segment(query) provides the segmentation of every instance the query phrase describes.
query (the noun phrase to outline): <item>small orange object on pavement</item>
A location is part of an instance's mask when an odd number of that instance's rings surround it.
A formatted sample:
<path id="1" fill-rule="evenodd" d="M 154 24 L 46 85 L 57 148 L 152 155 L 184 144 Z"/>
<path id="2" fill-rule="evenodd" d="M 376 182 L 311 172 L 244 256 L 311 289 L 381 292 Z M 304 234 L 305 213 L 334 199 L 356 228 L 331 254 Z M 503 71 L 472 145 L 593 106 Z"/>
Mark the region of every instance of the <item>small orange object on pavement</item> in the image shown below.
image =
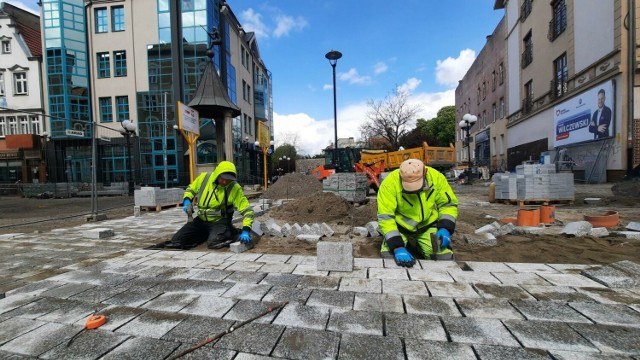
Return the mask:
<path id="1" fill-rule="evenodd" d="M 106 316 L 102 315 L 91 315 L 87 320 L 85 326 L 85 328 L 91 330 L 91 329 L 95 329 L 105 324 L 106 322 Z"/>

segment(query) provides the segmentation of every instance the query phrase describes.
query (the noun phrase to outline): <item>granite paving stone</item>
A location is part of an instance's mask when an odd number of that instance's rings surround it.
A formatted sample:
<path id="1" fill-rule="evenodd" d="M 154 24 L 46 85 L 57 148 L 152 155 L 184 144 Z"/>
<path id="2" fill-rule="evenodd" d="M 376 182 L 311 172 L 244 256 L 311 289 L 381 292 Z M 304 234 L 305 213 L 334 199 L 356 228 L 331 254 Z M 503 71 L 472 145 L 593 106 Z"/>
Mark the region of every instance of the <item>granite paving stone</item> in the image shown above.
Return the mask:
<path id="1" fill-rule="evenodd" d="M 466 267 L 476 272 L 490 272 L 495 273 L 493 272 L 506 273 L 514 273 L 514 270 L 503 263 L 499 262 L 487 262 L 469 261 L 465 262 Z"/>
<path id="2" fill-rule="evenodd" d="M 228 320 L 244 321 L 259 315 L 265 314 L 265 315 L 253 321 L 260 323 L 269 323 L 273 320 L 277 313 L 275 312 L 264 314 L 271 307 L 279 305 L 278 303 L 274 303 L 251 300 L 239 300 L 222 318 Z"/>
<path id="3" fill-rule="evenodd" d="M 417 269 L 408 269 L 409 276 L 410 280 L 414 280 L 436 282 L 449 282 L 453 284 L 454 280 L 448 272 L 444 271 L 429 270 Z"/>
<path id="4" fill-rule="evenodd" d="M 209 262 L 213 262 L 222 263 L 226 261 L 229 258 L 234 255 L 234 254 L 226 252 L 209 252 L 204 255 L 198 258 L 201 260 Z"/>
<path id="5" fill-rule="evenodd" d="M 298 264 L 292 273 L 298 275 L 307 275 L 320 276 L 324 276 L 328 275 L 329 271 L 319 271 L 316 265 L 310 265 Z"/>
<path id="6" fill-rule="evenodd" d="M 339 291 L 348 291 L 365 293 L 382 293 L 382 284 L 380 279 L 372 279 L 350 278 L 343 278 L 340 282 Z"/>
<path id="7" fill-rule="evenodd" d="M 50 350 L 39 356 L 39 358 L 48 359 L 96 359 L 107 353 L 130 337 L 125 334 L 118 334 L 100 329 L 93 330 L 84 332 L 73 341 L 68 347 L 67 342 L 63 342 Z"/>
<path id="8" fill-rule="evenodd" d="M 566 351 L 554 350 L 548 351 L 552 357 L 556 360 L 633 360 L 632 357 L 619 354 L 588 353 L 580 352 Z"/>
<path id="9" fill-rule="evenodd" d="M 474 289 L 484 298 L 495 298 L 515 300 L 535 300 L 535 298 L 531 295 L 518 286 L 495 284 L 490 284 L 478 283 L 473 285 Z"/>
<path id="10" fill-rule="evenodd" d="M 366 268 L 354 268 L 351 272 L 333 271 L 329 271 L 329 276 L 333 277 L 344 278 L 342 277 L 363 278 L 367 278 L 368 276 L 368 269 Z"/>
<path id="11" fill-rule="evenodd" d="M 476 344 L 497 345 L 515 347 L 520 347 L 519 343 L 503 325 L 501 321 L 497 319 L 471 318 L 458 317 L 441 317 L 445 328 L 452 342 L 466 343 L 475 345 Z"/>
<path id="12" fill-rule="evenodd" d="M 265 263 L 286 263 L 291 257 L 291 255 L 279 254 L 263 254 L 258 258 L 256 259 L 257 261 Z"/>
<path id="13" fill-rule="evenodd" d="M 176 293 L 174 292 L 183 293 L 200 294 L 217 295 L 221 295 L 234 285 L 228 282 L 220 282 L 197 280 L 183 279 L 181 280 L 168 280 L 162 282 L 150 289 L 152 291 L 159 291 L 167 293 Z"/>
<path id="14" fill-rule="evenodd" d="M 60 308 L 68 304 L 67 300 L 52 298 L 40 298 L 36 301 L 32 302 L 20 307 L 14 309 L 5 313 L 6 316 L 13 317 L 18 317 L 32 319 L 36 319 Z"/>
<path id="15" fill-rule="evenodd" d="M 68 342 L 71 337 L 84 328 L 80 326 L 65 325 L 56 323 L 47 323 L 12 340 L 0 347 L 1 350 L 19 354 L 34 356 L 38 356 L 50 350 L 59 344 Z"/>
<path id="16" fill-rule="evenodd" d="M 475 360 L 477 359 L 471 346 L 465 344 L 436 341 L 429 341 L 413 339 L 406 339 L 405 342 L 407 358 L 409 360 L 438 359 L 467 360 Z"/>
<path id="17" fill-rule="evenodd" d="M 100 311 L 99 314 L 105 315 L 107 318 L 107 322 L 99 328 L 103 330 L 113 331 L 128 322 L 145 312 L 146 310 L 139 308 L 119 306 L 108 306 Z M 84 326 L 86 322 L 86 319 L 82 319 L 74 324 L 81 326 Z"/>
<path id="18" fill-rule="evenodd" d="M 241 299 L 252 300 L 259 300 L 271 289 L 271 285 L 252 284 L 246 283 L 235 283 L 232 287 L 223 294 L 222 293 L 222 297 Z"/>
<path id="19" fill-rule="evenodd" d="M 523 319 L 523 316 L 504 299 L 479 299 L 461 298 L 455 300 L 464 316 L 468 317 L 479 318 L 510 319 Z"/>
<path id="20" fill-rule="evenodd" d="M 115 332 L 137 336 L 145 336 L 159 339 L 187 317 L 187 315 L 149 310 L 119 328 L 115 330 Z"/>
<path id="21" fill-rule="evenodd" d="M 262 299 L 263 301 L 276 302 L 280 303 L 283 302 L 296 302 L 302 304 L 304 304 L 312 293 L 312 289 L 294 288 L 277 286 L 273 286 L 269 291 Z"/>
<path id="22" fill-rule="evenodd" d="M 640 354 L 640 329 L 634 328 L 605 325 L 595 324 L 583 324 L 573 323 L 568 325 L 570 326 L 581 335 L 588 340 L 604 353 L 609 354 L 623 354 L 634 355 L 637 359 Z"/>
<path id="23" fill-rule="evenodd" d="M 222 281 L 226 278 L 232 274 L 232 272 L 226 270 L 212 269 L 194 269 L 199 271 L 189 278 L 194 280 L 217 281 Z"/>
<path id="24" fill-rule="evenodd" d="M 260 268 L 265 264 L 260 262 L 246 261 L 237 261 L 225 268 L 225 270 L 232 271 L 258 271 L 261 269 Z"/>
<path id="25" fill-rule="evenodd" d="M 514 359 L 525 360 L 539 360 L 552 359 L 544 350 L 536 349 L 519 349 L 511 347 L 484 345 L 475 345 L 473 346 L 477 353 L 480 360 L 510 360 Z"/>
<path id="26" fill-rule="evenodd" d="M 622 304 L 603 304 L 591 302 L 571 302 L 567 304 L 591 320 L 599 324 L 610 325 L 622 325 L 640 328 L 640 313 Z"/>
<path id="27" fill-rule="evenodd" d="M 564 322 L 592 323 L 591 321 L 566 304 L 561 302 L 553 301 L 528 301 L 514 300 L 510 302 L 518 311 L 524 315 L 527 320 L 540 320 Z"/>
<path id="28" fill-rule="evenodd" d="M 427 295 L 429 294 L 425 284 L 423 281 L 414 281 L 394 279 L 382 279 L 382 293 L 397 294 L 420 295 Z"/>
<path id="29" fill-rule="evenodd" d="M 441 323 L 439 317 L 431 315 L 416 314 L 385 313 L 385 335 L 390 336 L 396 336 L 407 339 L 411 338 L 415 339 L 447 341 L 447 336 Z"/>
<path id="30" fill-rule="evenodd" d="M 470 284 L 462 283 L 454 283 L 432 282 L 426 282 L 427 287 L 433 297 L 453 297 L 457 298 L 462 297 L 479 298 L 480 296 L 473 288 Z"/>
<path id="31" fill-rule="evenodd" d="M 535 263 L 505 263 L 507 266 L 520 273 L 526 272 L 541 273 L 558 273 L 558 271 L 551 267 L 545 264 Z"/>
<path id="32" fill-rule="evenodd" d="M 421 266 L 422 269 L 431 271 L 450 272 L 459 272 L 464 271 L 460 267 L 457 262 L 453 261 L 444 261 L 422 260 L 418 260 L 418 262 Z"/>
<path id="33" fill-rule="evenodd" d="M 403 346 L 401 341 L 398 337 L 355 334 L 343 334 L 341 338 L 338 360 L 358 360 L 366 358 L 372 360 L 393 360 L 391 359 L 404 360 L 404 355 Z"/>
<path id="34" fill-rule="evenodd" d="M 198 275 L 198 274 L 208 269 L 192 268 L 174 268 L 164 273 L 160 277 L 163 279 L 184 279 L 193 278 Z"/>
<path id="35" fill-rule="evenodd" d="M 257 262 L 255 261 L 263 255 L 260 253 L 240 253 L 238 254 L 233 254 L 225 260 L 228 260 L 226 261 L 243 262 Z M 265 262 L 260 261 L 259 263 L 263 263 Z"/>
<path id="36" fill-rule="evenodd" d="M 407 314 L 428 314 L 442 316 L 462 316 L 452 298 L 438 298 L 426 296 L 407 295 L 403 295 L 404 302 Z"/>
<path id="37" fill-rule="evenodd" d="M 21 335 L 46 324 L 45 322 L 36 320 L 29 319 L 15 318 L 10 318 L 0 323 L 0 344 L 3 344 Z"/>
<path id="38" fill-rule="evenodd" d="M 91 284 L 77 283 L 69 283 L 58 287 L 44 291 L 40 295 L 40 296 L 60 298 L 63 299 L 67 299 L 75 295 L 96 287 L 96 286 Z"/>
<path id="39" fill-rule="evenodd" d="M 263 360 L 272 359 L 272 357 L 245 353 L 238 353 L 238 355 L 233 359 L 236 360 Z"/>
<path id="40" fill-rule="evenodd" d="M 406 268 L 389 269 L 387 268 L 370 268 L 368 277 L 371 279 L 384 279 L 405 280 L 409 280 Z"/>
<path id="41" fill-rule="evenodd" d="M 547 264 L 547 265 L 560 272 L 565 273 L 580 273 L 582 270 L 595 267 L 593 266 L 595 265 L 583 264 Z"/>
<path id="42" fill-rule="evenodd" d="M 588 278 L 584 276 L 577 274 L 555 274 L 539 273 L 540 276 L 554 285 L 559 286 L 582 287 L 589 287 L 594 288 L 603 287 L 605 286 Z"/>
<path id="43" fill-rule="evenodd" d="M 603 266 L 603 267 L 584 269 L 581 274 L 599 283 L 612 288 L 628 288 L 636 286 L 640 286 L 640 279 L 636 276 L 617 268 L 610 266 Z"/>
<path id="44" fill-rule="evenodd" d="M 0 300 L 0 314 L 2 314 L 15 309 L 31 303 L 39 299 L 38 297 L 27 294 L 20 294 L 8 296 Z"/>
<path id="45" fill-rule="evenodd" d="M 141 289 L 136 289 L 132 290 L 128 290 L 117 294 L 103 301 L 104 303 L 108 304 L 126 306 L 135 307 L 140 306 L 145 303 L 163 294 L 163 291 L 157 291 Z"/>
<path id="46" fill-rule="evenodd" d="M 501 282 L 497 278 L 492 275 L 492 273 L 486 272 L 461 271 L 463 272 L 455 272 L 449 273 L 457 283 L 491 283 L 498 284 Z"/>
<path id="47" fill-rule="evenodd" d="M 406 269 L 405 267 L 397 265 L 394 259 L 392 258 L 383 258 L 382 261 L 383 259 L 384 268 L 391 269 Z M 418 260 L 414 266 L 416 268 L 420 268 L 419 264 Z"/>
<path id="48" fill-rule="evenodd" d="M 353 261 L 354 268 L 380 268 L 384 267 L 384 264 L 382 259 L 362 258 L 354 258 L 354 263 Z"/>
<path id="49" fill-rule="evenodd" d="M 334 291 L 315 289 L 317 290 L 313 290 L 306 303 L 307 306 L 316 306 L 332 308 L 349 309 L 353 309 L 354 297 L 355 293 L 350 291 Z"/>
<path id="50" fill-rule="evenodd" d="M 220 348 L 216 348 L 207 345 L 200 348 L 181 357 L 180 356 L 180 360 L 198 360 L 205 359 L 226 360 L 230 360 L 235 358 L 236 352 L 232 350 L 224 349 Z M 170 355 L 175 356 L 190 348 L 193 345 L 184 343 Z"/>
<path id="51" fill-rule="evenodd" d="M 90 289 L 74 295 L 68 298 L 70 300 L 75 300 L 82 301 L 90 303 L 100 303 L 116 295 L 128 290 L 128 288 L 121 286 L 95 286 Z"/>
<path id="52" fill-rule="evenodd" d="M 335 359 L 338 353 L 340 338 L 339 334 L 330 332 L 295 328 L 286 328 L 272 354 L 276 357 L 301 360 L 314 359 Z"/>
<path id="53" fill-rule="evenodd" d="M 298 255 L 294 255 L 289 258 L 286 263 L 300 265 L 305 265 L 316 266 L 316 257 L 314 256 Z"/>
<path id="54" fill-rule="evenodd" d="M 161 311 L 173 312 L 177 312 L 187 306 L 199 297 L 199 295 L 192 294 L 172 293 L 167 294 L 163 294 L 140 306 L 143 308 Z"/>
<path id="55" fill-rule="evenodd" d="M 274 324 L 320 330 L 324 330 L 329 318 L 330 312 L 329 308 L 307 306 L 299 305 L 301 304 L 290 303 L 283 308 L 273 322 Z"/>
<path id="56" fill-rule="evenodd" d="M 267 273 L 259 272 L 255 272 L 235 271 L 230 275 L 222 281 L 229 282 L 236 282 L 251 283 L 256 284 L 261 282 L 267 275 Z"/>
<path id="57" fill-rule="evenodd" d="M 336 277 L 320 276 L 302 275 L 300 281 L 297 286 L 301 288 L 333 290 L 337 290 L 340 282 L 340 279 Z"/>
<path id="58" fill-rule="evenodd" d="M 532 295 L 539 301 L 546 301 L 544 300 L 567 302 L 575 301 L 580 302 L 584 302 L 595 301 L 584 293 L 580 293 L 573 288 L 562 286 L 549 286 L 527 285 L 521 285 L 522 288 Z"/>
<path id="59" fill-rule="evenodd" d="M 221 338 L 214 346 L 214 348 L 221 348 L 240 352 L 244 352 L 261 355 L 269 355 L 275 347 L 280 337 L 284 331 L 286 327 L 272 324 L 264 324 L 252 322 L 235 330 L 231 333 Z"/>
<path id="60" fill-rule="evenodd" d="M 332 309 L 327 326 L 327 330 L 339 333 L 354 333 L 384 336 L 383 329 L 383 314 L 378 312 L 356 311 L 341 309 Z"/>
<path id="61" fill-rule="evenodd" d="M 66 284 L 66 282 L 62 281 L 55 281 L 50 278 L 48 279 L 39 281 L 31 283 L 26 285 L 6 292 L 6 296 L 11 296 L 20 294 L 27 295 L 36 296 L 43 292 Z"/>
<path id="62" fill-rule="evenodd" d="M 291 287 L 296 287 L 300 281 L 302 277 L 301 275 L 276 273 L 277 274 L 268 274 L 264 279 L 259 282 L 260 284 Z"/>
<path id="63" fill-rule="evenodd" d="M 530 273 L 527 272 L 523 273 L 492 273 L 502 284 L 509 285 L 538 285 L 547 286 L 551 285 L 550 283 L 539 276 L 535 273 Z"/>
<path id="64" fill-rule="evenodd" d="M 101 360 L 119 360 L 123 359 L 132 360 L 159 359 L 164 359 L 176 349 L 178 348 L 179 343 L 151 338 L 145 337 L 131 337 L 101 358 Z"/>
<path id="65" fill-rule="evenodd" d="M 640 295 L 624 289 L 596 288 L 578 288 L 577 291 L 583 293 L 592 298 L 596 301 L 600 303 L 611 304 L 640 304 Z"/>
<path id="66" fill-rule="evenodd" d="M 220 297 L 212 295 L 200 295 L 190 303 L 179 310 L 180 313 L 205 316 L 221 318 L 237 303 L 236 299 Z"/>
<path id="67" fill-rule="evenodd" d="M 527 348 L 537 348 L 550 350 L 554 349 L 561 350 L 587 352 L 597 352 L 599 351 L 575 331 L 565 323 L 558 322 L 531 320 L 526 321 L 520 320 L 504 320 L 503 323 L 522 344 Z"/>
<path id="68" fill-rule="evenodd" d="M 234 325 L 234 321 L 201 316 L 195 316 L 191 315 L 186 318 L 161 337 L 162 340 L 166 340 L 184 343 L 189 343 L 194 344 L 213 335 L 224 332 Z"/>
<path id="69" fill-rule="evenodd" d="M 278 263 L 266 263 L 260 268 L 260 272 L 269 273 L 292 273 L 295 269 L 297 265 L 292 264 Z"/>
<path id="70" fill-rule="evenodd" d="M 382 294 L 360 293 L 355 292 L 355 296 L 353 309 L 356 310 L 380 312 L 396 312 L 403 313 L 404 311 L 402 297 L 396 294 Z"/>
<path id="71" fill-rule="evenodd" d="M 72 300 L 66 300 L 66 301 L 58 303 L 56 308 L 46 314 L 39 317 L 38 319 L 43 321 L 70 324 L 86 319 L 90 315 L 98 312 L 108 305 L 102 304 L 93 304 Z"/>

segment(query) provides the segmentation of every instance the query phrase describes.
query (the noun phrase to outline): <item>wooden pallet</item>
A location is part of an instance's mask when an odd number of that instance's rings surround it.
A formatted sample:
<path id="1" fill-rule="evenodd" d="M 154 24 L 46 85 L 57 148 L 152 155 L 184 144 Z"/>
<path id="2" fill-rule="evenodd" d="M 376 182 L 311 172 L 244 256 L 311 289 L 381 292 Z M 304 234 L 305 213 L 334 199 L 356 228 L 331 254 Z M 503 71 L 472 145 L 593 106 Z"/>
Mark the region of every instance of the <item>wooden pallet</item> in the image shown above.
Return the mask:
<path id="1" fill-rule="evenodd" d="M 154 211 L 158 212 L 164 209 L 175 207 L 179 207 L 182 205 L 180 204 L 170 204 L 166 205 L 146 206 L 142 206 L 140 207 L 141 211 Z"/>
<path id="2" fill-rule="evenodd" d="M 496 202 L 504 204 L 517 205 L 520 207 L 523 207 L 529 205 L 549 205 L 562 204 L 573 205 L 575 200 L 573 199 L 559 199 L 555 200 L 543 199 L 534 199 L 520 200 L 500 199 L 496 199 Z"/>

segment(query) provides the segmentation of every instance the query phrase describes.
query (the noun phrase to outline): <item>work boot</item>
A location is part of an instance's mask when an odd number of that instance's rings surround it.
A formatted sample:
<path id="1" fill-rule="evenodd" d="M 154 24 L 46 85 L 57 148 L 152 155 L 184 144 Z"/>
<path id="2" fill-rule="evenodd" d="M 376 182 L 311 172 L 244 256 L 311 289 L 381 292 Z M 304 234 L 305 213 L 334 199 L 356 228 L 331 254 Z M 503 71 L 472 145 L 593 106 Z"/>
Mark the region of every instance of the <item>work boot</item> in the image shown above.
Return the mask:
<path id="1" fill-rule="evenodd" d="M 227 247 L 234 241 L 232 240 L 225 240 L 223 241 L 211 242 L 207 244 L 207 247 L 210 249 L 220 249 L 226 247 Z"/>

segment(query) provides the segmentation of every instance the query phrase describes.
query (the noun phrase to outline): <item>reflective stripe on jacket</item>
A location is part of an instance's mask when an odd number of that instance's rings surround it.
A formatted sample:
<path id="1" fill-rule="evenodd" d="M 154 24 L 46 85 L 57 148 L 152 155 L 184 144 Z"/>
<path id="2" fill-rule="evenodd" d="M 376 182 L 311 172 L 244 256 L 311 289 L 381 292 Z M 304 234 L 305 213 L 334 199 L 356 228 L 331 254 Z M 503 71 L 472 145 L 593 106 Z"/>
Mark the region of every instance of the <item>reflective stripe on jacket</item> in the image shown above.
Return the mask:
<path id="1" fill-rule="evenodd" d="M 382 182 L 377 195 L 378 209 L 378 223 L 385 240 L 400 236 L 400 228 L 405 232 L 413 232 L 425 230 L 430 227 L 446 228 L 450 233 L 454 233 L 458 210 L 458 200 L 444 175 L 430 167 L 426 166 L 425 187 L 418 193 L 403 193 L 399 169 L 392 171 Z"/>
<path id="2" fill-rule="evenodd" d="M 254 216 L 254 211 L 243 192 L 242 186 L 234 181 L 225 187 L 217 184 L 216 180 L 221 173 L 232 173 L 236 175 L 235 165 L 227 161 L 222 161 L 215 169 L 204 185 L 203 183 L 207 173 L 200 174 L 187 188 L 184 194 L 184 198 L 191 200 L 200 192 L 201 187 L 204 187 L 201 195 L 197 202 L 198 210 L 197 214 L 200 219 L 213 222 L 218 221 L 225 217 L 231 217 L 234 209 L 243 214 L 243 229 L 249 230 L 253 224 Z M 225 197 L 225 191 L 229 192 L 228 193 L 227 205 L 223 204 Z"/>

